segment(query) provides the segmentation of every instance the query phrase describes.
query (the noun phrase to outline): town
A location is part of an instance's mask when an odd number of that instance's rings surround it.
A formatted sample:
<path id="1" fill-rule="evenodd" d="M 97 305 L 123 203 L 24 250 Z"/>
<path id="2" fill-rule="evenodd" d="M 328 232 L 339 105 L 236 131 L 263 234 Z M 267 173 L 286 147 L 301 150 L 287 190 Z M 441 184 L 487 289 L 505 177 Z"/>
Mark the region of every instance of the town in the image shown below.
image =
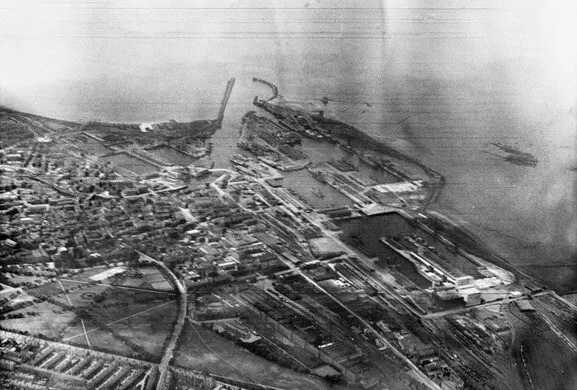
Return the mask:
<path id="1" fill-rule="evenodd" d="M 428 210 L 444 187 L 442 174 L 368 137 L 351 126 L 325 116 L 323 110 L 306 112 L 274 100 L 279 90 L 269 82 L 275 96 L 270 100 L 254 99 L 254 109 L 242 117 L 237 149 L 229 151 L 228 166 L 215 166 L 212 136 L 222 125 L 223 113 L 235 81 L 230 79 L 217 120 L 132 124 L 90 122 L 83 124 L 36 116 L 5 109 L 0 109 L 0 246 L 0 368 L 0 382 L 5 389 L 413 389 L 501 389 L 538 388 L 526 363 L 542 358 L 538 354 L 576 354 L 575 307 L 557 294 L 495 256 L 442 215 Z M 537 332 L 548 341 L 548 351 L 528 350 L 527 341 Z"/>

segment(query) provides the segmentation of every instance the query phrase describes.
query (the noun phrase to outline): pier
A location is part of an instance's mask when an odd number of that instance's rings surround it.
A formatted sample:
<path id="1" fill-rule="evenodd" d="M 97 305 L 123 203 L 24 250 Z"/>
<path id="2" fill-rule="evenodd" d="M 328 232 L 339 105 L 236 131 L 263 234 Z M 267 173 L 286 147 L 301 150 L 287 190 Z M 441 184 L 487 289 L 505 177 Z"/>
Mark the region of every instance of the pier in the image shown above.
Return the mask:
<path id="1" fill-rule="evenodd" d="M 217 117 L 215 121 L 214 122 L 213 129 L 217 129 L 221 128 L 225 110 L 233 88 L 235 83 L 235 79 L 233 76 L 227 83 L 227 84 L 224 95 L 222 100 L 220 109 Z"/>
<path id="2" fill-rule="evenodd" d="M 253 77 L 253 82 L 258 82 L 264 84 L 268 86 L 272 89 L 273 95 L 268 99 L 267 100 L 269 101 L 278 97 L 279 96 L 278 91 L 278 87 L 274 84 L 270 82 L 259 78 Z"/>

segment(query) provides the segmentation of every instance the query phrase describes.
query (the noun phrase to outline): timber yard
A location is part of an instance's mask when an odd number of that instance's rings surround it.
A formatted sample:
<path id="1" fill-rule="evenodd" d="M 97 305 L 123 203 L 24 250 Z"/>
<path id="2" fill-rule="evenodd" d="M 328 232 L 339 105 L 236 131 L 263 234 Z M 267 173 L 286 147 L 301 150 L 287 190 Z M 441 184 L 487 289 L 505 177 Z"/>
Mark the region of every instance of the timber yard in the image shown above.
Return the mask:
<path id="1" fill-rule="evenodd" d="M 253 109 L 240 118 L 237 148 L 227 151 L 228 165 L 217 165 L 212 136 L 222 128 L 226 107 L 236 79 L 229 79 L 216 120 L 130 124 L 97 122 L 75 123 L 0 108 L 1 252 L 0 382 L 5 389 L 421 389 L 528 389 L 557 388 L 546 372 L 554 370 L 562 377 L 571 373 L 571 358 L 577 354 L 576 306 L 495 255 L 469 233 L 430 209 L 444 188 L 444 175 L 326 114 L 324 109 L 308 111 L 284 103 L 275 84 L 255 77 L 253 81 L 272 88 L 270 99 L 254 98 Z M 538 160 L 529 154 L 498 143 L 508 162 L 534 166 Z M 541 349 L 526 341 L 538 333 Z"/>

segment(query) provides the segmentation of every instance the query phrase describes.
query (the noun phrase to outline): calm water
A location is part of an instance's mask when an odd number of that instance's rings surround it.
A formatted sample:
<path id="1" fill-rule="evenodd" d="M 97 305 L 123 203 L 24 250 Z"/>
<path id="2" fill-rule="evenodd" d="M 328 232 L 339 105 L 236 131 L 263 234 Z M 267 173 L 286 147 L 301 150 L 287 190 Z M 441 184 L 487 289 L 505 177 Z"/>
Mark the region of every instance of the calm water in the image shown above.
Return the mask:
<path id="1" fill-rule="evenodd" d="M 346 120 L 414 155 L 448 177 L 448 184 L 437 208 L 463 221 L 511 261 L 524 265 L 573 261 L 577 245 L 576 174 L 566 169 L 577 163 L 575 124 L 576 68 L 573 43 L 565 38 L 577 36 L 571 16 L 574 10 L 514 0 L 502 5 L 488 0 L 456 1 L 323 1 L 269 2 L 219 1 L 217 10 L 208 2 L 171 1 L 172 10 L 159 1 L 148 1 L 145 8 L 138 1 L 124 0 L 103 7 L 88 3 L 40 3 L 33 9 L 15 0 L 3 0 L 2 4 L 0 80 L 0 103 L 48 116 L 84 120 L 96 119 L 116 121 L 186 120 L 215 117 L 227 78 L 237 77 L 222 130 L 214 136 L 214 164 L 224 166 L 234 151 L 241 116 L 250 109 L 253 95 L 270 96 L 270 89 L 251 80 L 254 75 L 275 82 L 285 98 L 303 101 L 306 108 L 323 108 L 319 99 L 328 95 L 327 114 Z M 512 165 L 482 152 L 488 142 L 498 141 L 516 144 L 540 158 L 536 169 Z"/>
<path id="2" fill-rule="evenodd" d="M 405 259 L 380 241 L 381 237 L 400 235 L 410 235 L 416 232 L 416 229 L 409 225 L 404 218 L 393 212 L 392 214 L 382 215 L 372 217 L 343 220 L 334 222 L 343 230 L 342 239 L 355 247 L 369 257 L 376 257 L 381 260 L 386 266 L 395 268 L 420 288 L 427 288 L 431 286 L 430 282 L 418 273 L 416 269 L 412 263 Z"/>
<path id="3" fill-rule="evenodd" d="M 303 197 L 310 206 L 316 209 L 322 208 L 337 207 L 352 206 L 354 202 L 332 187 L 327 184 L 322 183 L 318 181 L 306 170 L 295 171 L 283 173 L 284 177 L 283 182 L 284 187 L 293 189 Z M 324 196 L 318 196 L 322 194 Z"/>
<path id="4" fill-rule="evenodd" d="M 194 158 L 186 154 L 180 152 L 170 147 L 164 145 L 148 149 L 147 150 L 152 153 L 164 159 L 172 164 L 186 166 L 194 162 L 195 160 Z"/>

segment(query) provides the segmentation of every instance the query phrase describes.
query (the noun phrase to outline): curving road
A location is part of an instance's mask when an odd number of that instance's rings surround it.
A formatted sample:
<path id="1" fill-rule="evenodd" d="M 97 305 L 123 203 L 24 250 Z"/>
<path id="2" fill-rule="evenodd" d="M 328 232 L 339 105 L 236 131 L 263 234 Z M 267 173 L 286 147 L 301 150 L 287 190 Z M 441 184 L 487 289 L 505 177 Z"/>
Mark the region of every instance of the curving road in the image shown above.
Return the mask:
<path id="1" fill-rule="evenodd" d="M 156 388 L 158 390 L 168 389 L 168 384 L 165 384 L 169 364 L 172 359 L 174 350 L 175 347 L 185 322 L 187 314 L 188 297 L 186 288 L 183 285 L 173 272 L 162 262 L 155 259 L 141 252 L 138 252 L 141 261 L 151 262 L 159 266 L 170 279 L 171 283 L 173 283 L 178 291 L 179 295 L 179 310 L 176 324 L 172 331 L 170 338 L 170 340 L 165 349 L 160 363 L 158 367 L 160 373 Z"/>

